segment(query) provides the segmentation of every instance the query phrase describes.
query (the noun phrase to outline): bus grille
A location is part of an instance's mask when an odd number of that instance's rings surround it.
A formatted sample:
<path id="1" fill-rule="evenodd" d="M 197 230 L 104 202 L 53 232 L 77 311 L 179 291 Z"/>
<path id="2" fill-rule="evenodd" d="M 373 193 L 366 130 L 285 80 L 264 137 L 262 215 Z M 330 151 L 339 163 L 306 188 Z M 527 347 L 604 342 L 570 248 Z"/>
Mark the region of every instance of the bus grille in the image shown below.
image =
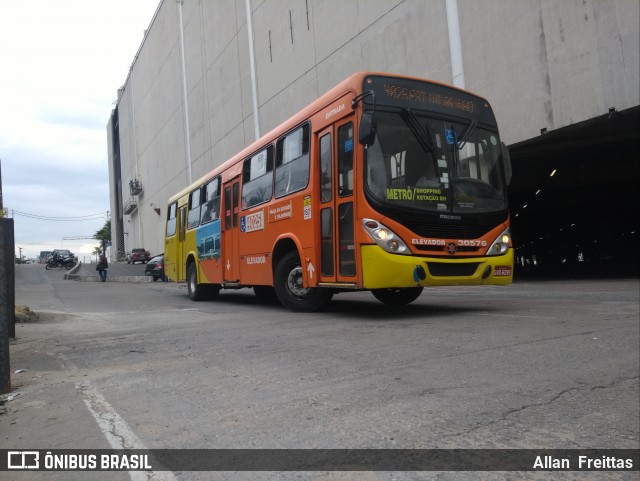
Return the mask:
<path id="1" fill-rule="evenodd" d="M 405 209 L 393 209 L 383 205 L 379 205 L 375 208 L 382 214 L 401 224 L 419 236 L 427 238 L 452 239 L 479 239 L 508 219 L 508 210 L 491 213 L 472 213 L 461 215 L 458 221 L 447 220 L 443 214 L 412 211 Z"/>
<path id="2" fill-rule="evenodd" d="M 427 264 L 429 271 L 432 276 L 444 277 L 451 276 L 472 276 L 476 271 L 479 263 L 447 263 L 429 262 Z"/>
<path id="3" fill-rule="evenodd" d="M 477 239 L 481 237 L 491 230 L 493 226 L 481 225 L 457 225 L 429 224 L 422 222 L 412 221 L 407 219 L 400 222 L 406 227 L 418 235 L 430 238 L 455 239 Z"/>

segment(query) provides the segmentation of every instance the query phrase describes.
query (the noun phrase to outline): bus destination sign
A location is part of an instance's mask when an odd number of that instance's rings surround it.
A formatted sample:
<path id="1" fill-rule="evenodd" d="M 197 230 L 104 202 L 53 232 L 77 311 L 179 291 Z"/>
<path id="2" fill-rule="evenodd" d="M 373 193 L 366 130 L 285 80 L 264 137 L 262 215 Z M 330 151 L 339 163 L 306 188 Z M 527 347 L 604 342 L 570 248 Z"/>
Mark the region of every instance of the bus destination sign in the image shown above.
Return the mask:
<path id="1" fill-rule="evenodd" d="M 476 103 L 472 101 L 438 93 L 422 89 L 412 88 L 400 86 L 392 83 L 385 83 L 383 88 L 386 95 L 391 98 L 411 101 L 431 105 L 435 105 L 465 112 L 472 113 L 476 112 Z"/>
<path id="2" fill-rule="evenodd" d="M 364 81 L 363 89 L 374 91 L 376 105 L 394 106 L 422 110 L 427 110 L 445 114 L 462 116 L 492 125 L 496 124 L 495 118 L 489 104 L 483 99 L 458 89 L 438 84 L 409 79 L 377 76 L 367 76 Z M 373 102 L 372 97 L 365 97 L 364 101 L 371 106 Z"/>

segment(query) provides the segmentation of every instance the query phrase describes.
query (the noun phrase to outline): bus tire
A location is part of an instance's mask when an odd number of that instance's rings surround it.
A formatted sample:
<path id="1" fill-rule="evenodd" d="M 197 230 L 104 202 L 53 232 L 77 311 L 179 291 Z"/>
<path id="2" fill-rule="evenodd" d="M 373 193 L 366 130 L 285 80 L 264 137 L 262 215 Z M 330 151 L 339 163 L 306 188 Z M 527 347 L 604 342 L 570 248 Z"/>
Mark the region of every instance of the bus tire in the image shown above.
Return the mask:
<path id="1" fill-rule="evenodd" d="M 304 288 L 302 284 L 303 274 L 300 260 L 297 252 L 293 251 L 285 255 L 278 263 L 275 269 L 274 276 L 274 287 L 276 296 L 282 305 L 294 311 L 301 312 L 310 312 L 318 310 L 330 300 L 333 294 L 331 290 L 322 288 Z"/>
<path id="2" fill-rule="evenodd" d="M 423 290 L 422 286 L 418 287 L 408 288 L 373 289 L 371 292 L 378 300 L 385 304 L 392 306 L 404 306 L 416 300 L 421 294 Z"/>
<path id="3" fill-rule="evenodd" d="M 202 301 L 205 297 L 206 286 L 198 284 L 196 264 L 192 262 L 188 265 L 187 270 L 187 279 L 188 295 L 192 301 Z"/>

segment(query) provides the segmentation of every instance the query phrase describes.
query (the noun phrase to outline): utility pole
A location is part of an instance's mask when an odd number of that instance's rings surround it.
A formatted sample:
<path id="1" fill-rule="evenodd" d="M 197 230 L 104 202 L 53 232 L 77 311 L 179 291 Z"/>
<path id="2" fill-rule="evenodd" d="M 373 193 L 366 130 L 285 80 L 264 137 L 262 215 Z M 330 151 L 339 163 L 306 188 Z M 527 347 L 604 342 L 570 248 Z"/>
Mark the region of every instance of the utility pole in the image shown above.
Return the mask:
<path id="1" fill-rule="evenodd" d="M 4 212 L 2 198 L 1 160 L 0 161 L 0 393 L 10 392 L 11 387 L 9 349 L 9 338 L 15 338 L 15 251 L 13 219 L 4 218 Z"/>
<path id="2" fill-rule="evenodd" d="M 176 0 L 178 6 L 180 29 L 179 27 L 180 38 L 180 47 L 182 91 L 183 102 L 184 122 L 185 140 L 187 163 L 187 180 L 189 186 L 192 182 L 191 155 L 189 118 L 186 71 L 186 65 L 184 43 L 184 33 L 182 9 L 184 0 Z M 143 242 L 142 233 L 142 228 L 140 228 L 141 246 Z M 139 220 L 141 216 L 139 212 Z"/>

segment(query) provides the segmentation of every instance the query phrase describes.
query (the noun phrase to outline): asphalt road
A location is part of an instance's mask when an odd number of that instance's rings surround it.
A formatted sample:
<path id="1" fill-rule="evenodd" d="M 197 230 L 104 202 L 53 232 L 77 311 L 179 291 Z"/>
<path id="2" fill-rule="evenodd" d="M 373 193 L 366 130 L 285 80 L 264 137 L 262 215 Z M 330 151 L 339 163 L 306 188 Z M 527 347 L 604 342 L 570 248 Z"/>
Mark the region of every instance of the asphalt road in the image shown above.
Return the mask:
<path id="1" fill-rule="evenodd" d="M 107 448 L 114 442 L 99 423 L 100 412 L 113 413 L 112 429 L 127 447 L 169 448 L 640 448 L 639 385 L 639 280 L 517 282 L 509 287 L 452 287 L 427 289 L 417 301 L 401 310 L 385 307 L 367 292 L 336 295 L 328 309 L 314 314 L 291 313 L 273 302 L 259 301 L 250 290 L 222 292 L 219 301 L 195 303 L 188 299 L 185 286 L 172 283 L 131 284 L 63 281 L 64 272 L 46 272 L 42 266 L 16 265 L 16 305 L 26 305 L 37 314 L 19 323 L 11 349 L 12 371 L 27 369 L 11 376 L 15 397 L 0 409 L 0 448 Z M 637 473 L 555 473 L 420 473 L 416 472 L 284 473 L 237 473 L 159 472 L 153 479 L 287 479 L 314 480 L 528 479 L 636 479 Z M 137 479 L 121 473 L 19 473 L 7 479 Z"/>

